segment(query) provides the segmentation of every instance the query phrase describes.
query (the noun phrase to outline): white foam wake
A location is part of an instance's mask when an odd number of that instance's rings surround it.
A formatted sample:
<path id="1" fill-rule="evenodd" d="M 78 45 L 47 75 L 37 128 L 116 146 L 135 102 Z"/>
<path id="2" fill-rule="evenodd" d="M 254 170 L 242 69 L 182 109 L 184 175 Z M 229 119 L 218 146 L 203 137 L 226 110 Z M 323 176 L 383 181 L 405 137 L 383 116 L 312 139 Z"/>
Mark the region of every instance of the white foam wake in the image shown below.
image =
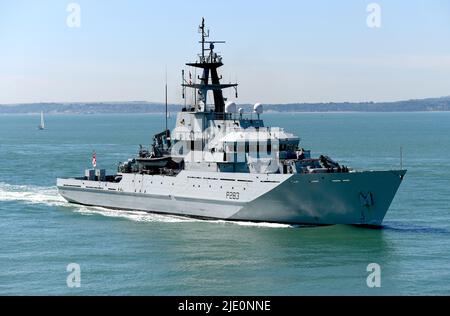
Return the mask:
<path id="1" fill-rule="evenodd" d="M 85 215 L 100 215 L 110 217 L 122 218 L 138 222 L 164 222 L 169 223 L 190 222 L 201 221 L 196 219 L 178 216 L 172 215 L 167 215 L 151 213 L 140 211 L 117 210 L 100 207 L 88 206 L 81 206 L 76 208 L 75 212 Z"/>
<path id="2" fill-rule="evenodd" d="M 44 204 L 54 206 L 58 206 L 62 205 L 67 204 L 63 198 L 58 194 L 56 187 L 44 187 L 21 185 L 13 185 L 0 182 L 0 201 L 19 201 L 23 202 L 27 204 Z"/>
<path id="3" fill-rule="evenodd" d="M 174 215 L 169 215 L 143 212 L 143 211 L 116 210 L 100 207 L 91 207 L 83 206 L 75 210 L 75 212 L 85 215 L 100 215 L 108 217 L 114 217 L 123 218 L 138 222 L 164 222 L 169 223 L 192 222 L 203 222 L 219 224 L 230 224 L 242 226 L 276 228 L 285 228 L 294 227 L 293 225 L 273 223 L 242 222 L 221 220 L 206 220 Z"/>
<path id="4" fill-rule="evenodd" d="M 172 223 L 195 222 L 205 222 L 219 224 L 230 224 L 242 226 L 273 228 L 287 228 L 295 226 L 286 224 L 245 222 L 241 222 L 221 220 L 204 220 L 172 215 L 168 215 L 149 213 L 140 211 L 116 210 L 100 207 L 82 206 L 66 202 L 59 194 L 56 187 L 44 187 L 24 185 L 13 185 L 0 182 L 0 201 L 18 201 L 27 204 L 41 204 L 45 205 L 71 208 L 77 213 L 84 215 L 100 215 L 110 217 L 122 218 L 138 222 L 159 222 Z"/>
<path id="5" fill-rule="evenodd" d="M 292 228 L 297 226 L 295 225 L 277 223 L 259 222 L 236 221 L 216 220 L 208 220 L 209 222 L 225 224 L 231 224 L 241 226 L 253 227 L 274 228 Z"/>

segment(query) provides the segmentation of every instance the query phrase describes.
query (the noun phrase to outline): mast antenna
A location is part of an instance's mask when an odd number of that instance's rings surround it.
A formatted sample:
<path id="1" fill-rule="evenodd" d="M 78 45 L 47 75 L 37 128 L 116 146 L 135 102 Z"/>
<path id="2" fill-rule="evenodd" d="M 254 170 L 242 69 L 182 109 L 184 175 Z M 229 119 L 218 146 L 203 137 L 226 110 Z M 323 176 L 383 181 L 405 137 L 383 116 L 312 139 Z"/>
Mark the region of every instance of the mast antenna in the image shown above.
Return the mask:
<path id="1" fill-rule="evenodd" d="M 209 37 L 209 30 L 205 28 L 205 20 L 203 16 L 202 18 L 202 22 L 200 26 L 199 27 L 199 33 L 201 33 L 202 37 L 201 43 L 202 45 L 202 63 L 205 59 L 205 38 Z"/>
<path id="2" fill-rule="evenodd" d="M 223 77 L 218 75 L 217 69 L 223 65 L 221 56 L 214 51 L 216 43 L 226 43 L 223 41 L 219 41 L 205 40 L 210 36 L 209 31 L 206 27 L 204 17 L 197 31 L 201 34 L 201 39 L 199 42 L 201 45 L 201 53 L 197 55 L 200 60 L 185 64 L 188 66 L 194 68 L 194 82 L 187 82 L 182 78 L 183 82 L 182 86 L 185 88 L 192 88 L 194 92 L 193 108 L 192 106 L 190 110 L 199 111 L 206 111 L 208 105 L 207 101 L 209 92 L 212 91 L 212 95 L 214 100 L 214 112 L 220 116 L 224 115 L 225 99 L 221 90 L 228 88 L 236 87 L 238 84 L 221 84 L 220 81 Z M 201 69 L 202 75 L 197 77 L 196 72 L 197 69 Z M 197 84 L 197 79 L 201 81 Z M 189 72 L 189 80 L 191 76 Z M 208 47 L 204 46 L 208 44 Z"/>
<path id="3" fill-rule="evenodd" d="M 166 140 L 167 142 L 168 134 L 168 117 L 167 119 L 168 113 L 168 104 L 167 87 L 167 67 L 166 65 L 165 72 L 165 128 Z"/>

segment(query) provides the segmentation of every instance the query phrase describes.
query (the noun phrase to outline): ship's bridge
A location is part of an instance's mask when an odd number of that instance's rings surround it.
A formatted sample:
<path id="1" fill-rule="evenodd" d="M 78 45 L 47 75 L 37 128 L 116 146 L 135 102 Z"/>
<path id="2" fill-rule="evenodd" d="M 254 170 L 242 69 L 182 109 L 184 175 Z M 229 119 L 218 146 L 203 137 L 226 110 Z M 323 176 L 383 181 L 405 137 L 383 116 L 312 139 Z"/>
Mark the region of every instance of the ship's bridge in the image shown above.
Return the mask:
<path id="1" fill-rule="evenodd" d="M 209 140 L 204 151 L 203 159 L 207 162 L 217 162 L 224 166 L 224 164 L 242 164 L 241 169 L 248 168 L 248 163 L 254 159 L 265 160 L 274 162 L 281 158 L 286 158 L 289 152 L 292 156 L 298 148 L 299 138 L 292 134 L 285 131 L 281 128 L 275 127 L 254 128 L 237 128 L 224 134 L 220 134 Z"/>
<path id="2" fill-rule="evenodd" d="M 247 128 L 240 128 L 236 130 L 229 132 L 219 140 L 224 143 L 240 142 L 244 141 L 257 142 L 257 141 L 262 142 L 272 141 L 273 142 L 290 142 L 297 143 L 299 142 L 299 138 L 293 134 L 287 132 L 283 129 L 278 127 L 270 127 L 256 128 L 251 127 Z"/>

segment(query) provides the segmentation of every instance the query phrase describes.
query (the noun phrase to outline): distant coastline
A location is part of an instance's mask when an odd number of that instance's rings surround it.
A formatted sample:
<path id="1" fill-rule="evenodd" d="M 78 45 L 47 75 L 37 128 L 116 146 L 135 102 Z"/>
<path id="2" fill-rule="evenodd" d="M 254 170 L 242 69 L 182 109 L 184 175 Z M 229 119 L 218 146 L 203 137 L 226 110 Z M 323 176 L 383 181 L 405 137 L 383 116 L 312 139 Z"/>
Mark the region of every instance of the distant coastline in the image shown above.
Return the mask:
<path id="1" fill-rule="evenodd" d="M 450 111 L 450 96 L 446 97 L 433 98 L 388 102 L 361 102 L 357 103 L 347 102 L 313 103 L 268 104 L 264 104 L 264 110 L 268 112 L 284 113 L 282 112 L 292 113 L 296 112 L 303 113 L 310 112 L 314 113 L 337 112 L 443 112 Z M 43 112 L 51 114 L 91 114 L 114 113 L 163 113 L 165 110 L 165 105 L 160 103 L 141 101 L 132 101 L 130 102 L 96 102 L 50 103 L 0 104 L 0 114 L 33 114 Z M 183 106 L 180 104 L 168 104 L 168 112 L 180 112 Z M 251 112 L 253 106 L 249 104 L 241 104 L 238 106 L 243 108 L 246 113 Z"/>

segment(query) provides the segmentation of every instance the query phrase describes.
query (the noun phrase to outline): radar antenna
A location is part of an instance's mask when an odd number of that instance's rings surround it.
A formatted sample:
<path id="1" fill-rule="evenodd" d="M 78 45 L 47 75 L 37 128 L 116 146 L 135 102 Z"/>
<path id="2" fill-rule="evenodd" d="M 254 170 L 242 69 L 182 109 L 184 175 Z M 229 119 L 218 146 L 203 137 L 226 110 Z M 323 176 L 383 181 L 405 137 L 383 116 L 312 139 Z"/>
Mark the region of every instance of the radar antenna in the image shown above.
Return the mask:
<path id="1" fill-rule="evenodd" d="M 223 96 L 222 90 L 226 88 L 236 88 L 238 84 L 221 84 L 220 81 L 222 77 L 218 75 L 217 69 L 223 65 L 221 56 L 214 52 L 215 44 L 221 43 L 225 43 L 225 41 L 207 41 L 206 38 L 209 38 L 210 33 L 205 24 L 205 19 L 203 18 L 198 30 L 201 35 L 201 53 L 199 56 L 199 61 L 192 63 L 186 63 L 187 66 L 204 69 L 201 77 L 199 76 L 200 83 L 192 83 L 191 81 L 187 82 L 184 78 L 184 70 L 182 73 L 182 79 L 183 95 L 185 98 L 184 87 L 192 88 L 198 91 L 198 97 L 202 104 L 204 109 L 199 109 L 195 106 L 190 110 L 199 111 L 207 111 L 207 97 L 208 91 L 212 91 L 214 100 L 214 112 L 219 115 L 224 115 L 225 111 L 225 100 Z M 197 94 L 195 97 L 195 105 L 197 100 Z M 209 48 L 206 48 L 206 44 L 209 44 Z"/>

